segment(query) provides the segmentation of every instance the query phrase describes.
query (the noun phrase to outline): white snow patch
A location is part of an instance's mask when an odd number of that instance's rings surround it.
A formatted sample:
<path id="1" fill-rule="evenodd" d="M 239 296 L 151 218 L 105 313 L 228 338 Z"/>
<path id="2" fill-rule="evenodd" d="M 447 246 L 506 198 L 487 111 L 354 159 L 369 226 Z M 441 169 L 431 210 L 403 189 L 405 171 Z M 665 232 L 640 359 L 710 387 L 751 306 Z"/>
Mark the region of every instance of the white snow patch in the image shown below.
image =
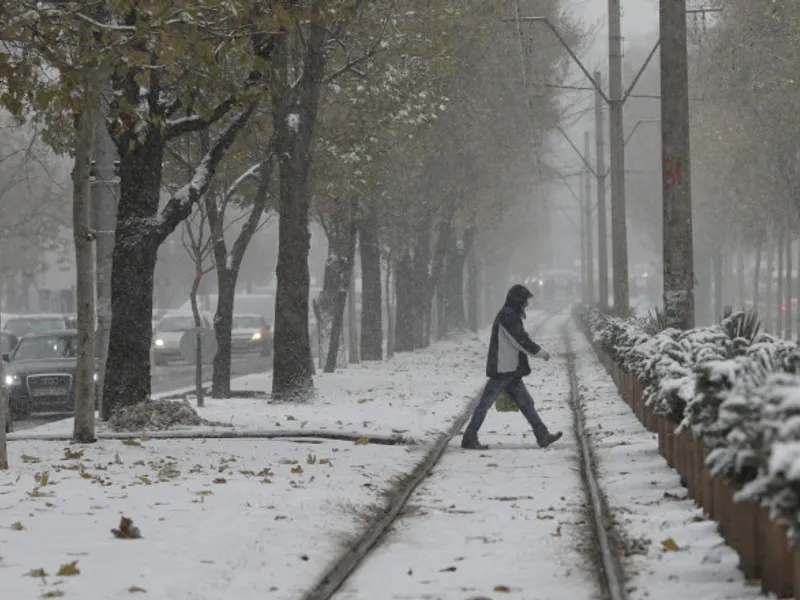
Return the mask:
<path id="1" fill-rule="evenodd" d="M 300 118 L 299 114 L 295 113 L 290 113 L 287 117 L 287 125 L 290 131 L 296 134 L 299 130 L 300 122 Z"/>

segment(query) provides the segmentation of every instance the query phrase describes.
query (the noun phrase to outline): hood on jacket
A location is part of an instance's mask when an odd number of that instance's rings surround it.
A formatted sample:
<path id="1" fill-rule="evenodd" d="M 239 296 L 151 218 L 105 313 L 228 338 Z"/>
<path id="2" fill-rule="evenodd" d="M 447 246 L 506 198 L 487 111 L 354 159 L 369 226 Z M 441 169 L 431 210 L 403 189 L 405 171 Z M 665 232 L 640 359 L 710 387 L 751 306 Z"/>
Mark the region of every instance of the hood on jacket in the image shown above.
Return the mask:
<path id="1" fill-rule="evenodd" d="M 524 307 L 526 303 L 533 295 L 528 288 L 520 284 L 515 284 L 508 291 L 505 304 L 521 314 L 524 314 Z"/>

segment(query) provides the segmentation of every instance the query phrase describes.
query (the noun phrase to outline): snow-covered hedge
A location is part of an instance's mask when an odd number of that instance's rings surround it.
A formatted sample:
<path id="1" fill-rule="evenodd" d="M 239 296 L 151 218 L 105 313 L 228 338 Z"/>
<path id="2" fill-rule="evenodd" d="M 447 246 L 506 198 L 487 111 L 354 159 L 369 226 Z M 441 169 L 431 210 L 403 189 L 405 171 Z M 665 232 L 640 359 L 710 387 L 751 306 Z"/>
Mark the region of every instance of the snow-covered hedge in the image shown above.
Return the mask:
<path id="1" fill-rule="evenodd" d="M 737 496 L 742 500 L 753 500 L 769 507 L 774 518 L 786 523 L 793 538 L 800 537 L 800 347 L 795 343 L 756 332 L 745 313 L 734 313 L 717 325 L 689 330 L 647 331 L 649 323 L 640 320 L 609 317 L 592 308 L 581 308 L 577 315 L 596 343 L 609 353 L 620 366 L 637 377 L 643 384 L 646 403 L 656 412 L 693 431 L 709 450 L 707 464 L 714 475 L 723 476 L 743 487 Z"/>

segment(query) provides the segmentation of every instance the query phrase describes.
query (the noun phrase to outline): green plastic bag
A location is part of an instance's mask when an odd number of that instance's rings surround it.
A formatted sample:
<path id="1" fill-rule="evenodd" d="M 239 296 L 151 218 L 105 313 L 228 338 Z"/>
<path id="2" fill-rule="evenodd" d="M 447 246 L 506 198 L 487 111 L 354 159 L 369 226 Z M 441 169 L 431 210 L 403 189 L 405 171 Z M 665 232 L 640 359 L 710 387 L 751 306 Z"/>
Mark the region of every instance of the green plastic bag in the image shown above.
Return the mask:
<path id="1" fill-rule="evenodd" d="M 518 412 L 519 408 L 514 401 L 512 397 L 508 392 L 504 390 L 498 396 L 496 400 L 495 405 L 497 411 L 502 412 Z"/>

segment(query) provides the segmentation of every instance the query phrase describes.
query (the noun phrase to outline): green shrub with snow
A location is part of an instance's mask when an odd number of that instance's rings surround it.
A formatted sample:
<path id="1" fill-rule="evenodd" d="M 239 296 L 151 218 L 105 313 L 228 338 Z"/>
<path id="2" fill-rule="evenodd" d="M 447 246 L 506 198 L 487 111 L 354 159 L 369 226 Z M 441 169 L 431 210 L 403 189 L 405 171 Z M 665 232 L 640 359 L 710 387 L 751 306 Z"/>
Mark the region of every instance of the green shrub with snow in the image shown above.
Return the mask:
<path id="1" fill-rule="evenodd" d="M 781 340 L 759 332 L 757 317 L 751 313 L 728 313 L 718 325 L 682 331 L 672 329 L 657 331 L 638 320 L 612 318 L 592 309 L 580 308 L 577 315 L 594 339 L 621 367 L 635 375 L 643 384 L 646 401 L 656 412 L 693 431 L 709 450 L 707 464 L 714 475 L 725 477 L 742 488 L 737 498 L 757 501 L 770 508 L 772 517 L 788 524 L 793 537 L 800 536 L 800 347 L 794 342 Z"/>

